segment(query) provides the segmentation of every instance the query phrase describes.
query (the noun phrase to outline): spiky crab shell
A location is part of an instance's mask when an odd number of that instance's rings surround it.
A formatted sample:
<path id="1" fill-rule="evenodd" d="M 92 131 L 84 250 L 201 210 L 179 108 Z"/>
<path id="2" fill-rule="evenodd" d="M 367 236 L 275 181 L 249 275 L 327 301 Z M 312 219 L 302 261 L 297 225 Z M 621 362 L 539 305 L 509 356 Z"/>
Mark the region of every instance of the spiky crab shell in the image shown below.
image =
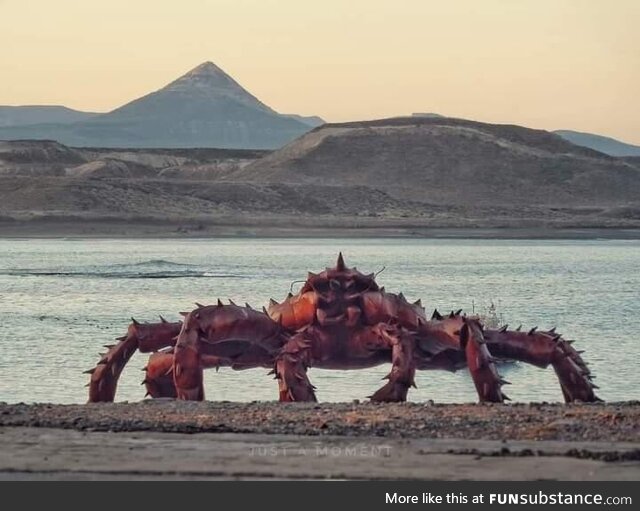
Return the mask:
<path id="1" fill-rule="evenodd" d="M 378 291 L 363 293 L 361 301 L 365 320 L 367 324 L 388 323 L 397 324 L 405 328 L 413 331 L 426 321 L 425 311 L 420 301 L 409 303 L 402 293 L 398 294 L 386 293 L 383 287 Z"/>
<path id="2" fill-rule="evenodd" d="M 323 324 L 344 322 L 347 326 L 352 326 L 356 323 L 362 321 L 366 324 L 372 325 L 383 322 L 396 323 L 406 328 L 414 330 L 421 324 L 427 321 L 421 302 L 409 303 L 402 294 L 386 293 L 384 289 L 379 287 L 375 280 L 375 274 L 365 274 L 354 268 L 348 268 L 341 253 L 335 266 L 317 274 L 309 273 L 307 279 L 297 295 L 289 294 L 281 304 L 271 299 L 267 312 L 273 320 L 281 323 L 287 329 L 298 330 L 318 321 Z"/>
<path id="3" fill-rule="evenodd" d="M 355 268 L 348 268 L 345 263 L 342 253 L 339 253 L 335 268 L 327 268 L 319 274 L 309 272 L 305 283 L 301 289 L 300 294 L 313 291 L 321 295 L 327 295 L 334 291 L 342 290 L 345 294 L 349 293 L 353 294 L 368 291 L 377 291 L 379 288 L 375 280 L 375 274 L 363 274 Z"/>
<path id="4" fill-rule="evenodd" d="M 292 330 L 297 330 L 305 326 L 313 323 L 316 316 L 318 301 L 318 294 L 311 290 L 310 292 L 300 293 L 296 295 L 289 295 L 281 304 L 272 299 L 269 304 L 267 311 L 268 315 L 275 321 L 279 323 L 285 328 Z"/>
<path id="5" fill-rule="evenodd" d="M 296 295 L 289 294 L 281 304 L 271 299 L 267 312 L 272 319 L 279 322 L 287 329 L 298 330 L 312 324 L 320 317 L 333 317 L 337 319 L 343 315 L 346 317 L 348 308 L 353 305 L 360 309 L 359 299 L 364 293 L 379 290 L 374 274 L 363 274 L 355 268 L 348 268 L 340 252 L 335 268 L 328 268 L 319 274 L 309 273 L 304 285 Z"/>

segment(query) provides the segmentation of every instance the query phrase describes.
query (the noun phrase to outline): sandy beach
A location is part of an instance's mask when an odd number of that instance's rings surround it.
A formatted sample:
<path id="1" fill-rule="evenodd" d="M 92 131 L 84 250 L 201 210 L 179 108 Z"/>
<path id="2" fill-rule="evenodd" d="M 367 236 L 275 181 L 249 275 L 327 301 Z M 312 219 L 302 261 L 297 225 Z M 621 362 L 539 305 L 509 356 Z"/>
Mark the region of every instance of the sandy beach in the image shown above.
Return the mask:
<path id="1" fill-rule="evenodd" d="M 637 480 L 640 475 L 640 402 L 586 405 L 538 404 L 489 405 L 387 404 L 354 403 L 332 404 L 297 404 L 206 402 L 202 403 L 150 400 L 137 403 L 75 405 L 0 405 L 0 479 L 161 479 L 262 478 L 473 479 Z"/>

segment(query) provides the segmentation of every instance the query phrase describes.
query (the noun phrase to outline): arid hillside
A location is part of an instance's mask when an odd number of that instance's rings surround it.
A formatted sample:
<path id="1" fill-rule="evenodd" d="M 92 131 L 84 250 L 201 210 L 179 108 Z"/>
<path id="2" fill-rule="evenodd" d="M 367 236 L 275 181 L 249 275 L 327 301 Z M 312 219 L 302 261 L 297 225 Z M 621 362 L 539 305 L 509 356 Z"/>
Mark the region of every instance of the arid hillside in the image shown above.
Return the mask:
<path id="1" fill-rule="evenodd" d="M 91 179 L 130 178 L 167 178 L 208 180 L 217 178 L 238 170 L 255 160 L 266 155 L 270 151 L 199 148 L 201 149 L 119 149 L 97 148 L 71 148 L 54 141 L 24 140 L 0 141 L 0 176 L 12 176 L 17 177 L 38 176 L 79 177 Z"/>
<path id="2" fill-rule="evenodd" d="M 281 149 L 249 165 L 233 176 L 240 181 L 318 183 L 341 185 L 358 185 L 383 189 L 396 196 L 434 203 L 456 205 L 492 204 L 496 206 L 509 205 L 613 205 L 637 200 L 640 189 L 640 168 L 631 161 L 616 158 L 572 144 L 552 133 L 509 125 L 495 125 L 457 119 L 412 117 L 353 123 L 329 124 L 317 128 Z"/>

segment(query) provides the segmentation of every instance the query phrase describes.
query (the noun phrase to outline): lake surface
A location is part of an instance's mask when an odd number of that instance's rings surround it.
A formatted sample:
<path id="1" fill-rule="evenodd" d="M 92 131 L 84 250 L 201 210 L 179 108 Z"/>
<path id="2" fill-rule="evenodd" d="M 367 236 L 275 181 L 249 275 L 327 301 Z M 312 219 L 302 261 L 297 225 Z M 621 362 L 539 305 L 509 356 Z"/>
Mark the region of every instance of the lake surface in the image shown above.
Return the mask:
<path id="1" fill-rule="evenodd" d="M 547 328 L 555 326 L 580 349 L 597 377 L 601 397 L 609 401 L 640 398 L 640 241 L 477 240 L 319 239 L 128 240 L 0 240 L 0 247 L 0 401 L 76 403 L 86 401 L 88 376 L 81 373 L 94 365 L 103 346 L 124 333 L 132 315 L 139 320 L 157 321 L 158 314 L 177 321 L 180 310 L 192 310 L 194 302 L 212 303 L 219 297 L 260 307 L 272 297 L 280 301 L 309 270 L 318 271 L 334 263 L 339 249 L 344 252 L 347 264 L 369 273 L 384 269 L 377 281 L 391 291 L 402 291 L 411 301 L 421 297 L 429 312 L 436 306 L 443 312 L 458 308 L 484 310 L 493 299 L 508 324 Z M 205 372 L 207 399 L 242 401 L 277 399 L 277 383 L 262 369 L 237 372 L 230 369 Z M 320 401 L 346 401 L 365 398 L 382 385 L 388 365 L 369 370 L 345 371 L 309 370 Z M 413 401 L 468 402 L 477 400 L 473 384 L 467 372 L 420 371 L 408 398 Z M 501 367 L 501 374 L 514 384 L 505 390 L 515 401 L 562 401 L 560 389 L 552 369 L 543 370 L 522 364 Z M 123 373 L 116 400 L 141 400 L 145 392 L 140 383 L 147 355 L 136 354 Z"/>

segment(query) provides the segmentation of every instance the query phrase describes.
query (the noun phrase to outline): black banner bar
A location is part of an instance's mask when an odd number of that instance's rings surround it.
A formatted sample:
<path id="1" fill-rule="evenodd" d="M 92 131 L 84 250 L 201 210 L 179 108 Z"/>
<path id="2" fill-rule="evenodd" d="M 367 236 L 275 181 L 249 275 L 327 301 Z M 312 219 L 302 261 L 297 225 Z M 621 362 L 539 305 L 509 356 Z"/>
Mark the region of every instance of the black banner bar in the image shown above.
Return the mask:
<path id="1" fill-rule="evenodd" d="M 163 482 L 42 482 L 29 483 L 13 481 L 0 484 L 4 503 L 20 503 L 19 509 L 54 504 L 61 509 L 83 509 L 107 506 L 111 509 L 144 506 L 140 509 L 165 509 L 190 511 L 197 508 L 218 509 L 239 509 L 314 510 L 361 509 L 369 511 L 387 509 L 452 509 L 463 507 L 471 509 L 550 508 L 557 507 L 573 509 L 597 508 L 601 506 L 635 508 L 640 502 L 640 486 L 637 481 L 623 482 L 559 482 L 555 481 L 509 482 L 464 481 L 460 482 L 398 481 L 192 481 L 170 484 Z M 15 473 L 15 478 L 22 479 L 24 475 Z M 3 478 L 9 478 L 12 474 L 4 473 Z"/>

